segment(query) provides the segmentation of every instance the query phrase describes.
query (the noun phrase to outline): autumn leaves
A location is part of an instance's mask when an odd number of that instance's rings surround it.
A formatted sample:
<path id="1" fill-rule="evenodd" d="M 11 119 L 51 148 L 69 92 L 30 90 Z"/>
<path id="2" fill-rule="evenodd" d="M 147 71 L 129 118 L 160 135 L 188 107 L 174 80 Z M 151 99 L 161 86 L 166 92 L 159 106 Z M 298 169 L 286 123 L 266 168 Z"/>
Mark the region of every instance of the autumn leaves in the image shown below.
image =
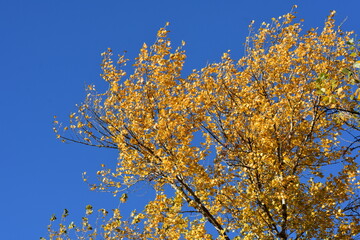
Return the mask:
<path id="1" fill-rule="evenodd" d="M 166 27 L 159 30 L 155 44 L 149 47 L 144 44 L 134 65 L 134 73 L 128 77 L 122 67 L 127 61 L 123 55 L 114 64 L 111 49 L 103 54 L 102 76 L 110 88 L 104 93 L 90 92 L 84 104 L 80 106 L 78 113 L 71 115 L 73 136 L 66 136 L 56 129 L 60 138 L 94 146 L 116 148 L 120 153 L 115 169 L 104 169 L 98 172 L 100 183 L 93 189 L 110 190 L 115 194 L 141 181 L 150 181 L 156 192 L 156 198 L 147 205 L 141 215 L 136 215 L 136 221 L 123 221 L 115 216 L 96 234 L 103 235 L 107 239 L 212 239 L 205 224 L 209 223 L 217 231 L 218 239 L 322 239 L 333 237 L 347 239 L 359 233 L 359 215 L 349 215 L 343 206 L 357 198 L 358 167 L 354 154 L 345 142 L 339 140 L 349 124 L 357 128 L 357 103 L 356 63 L 359 55 L 350 33 L 345 33 L 335 27 L 333 11 L 326 21 L 324 29 L 320 33 L 315 28 L 303 33 L 300 23 L 294 22 L 295 16 L 290 13 L 261 26 L 259 30 L 250 34 L 245 44 L 246 54 L 239 60 L 232 59 L 229 52 L 223 54 L 220 62 L 208 65 L 186 77 L 181 72 L 186 56 L 181 46 L 173 52 Z M 324 172 L 324 167 L 335 166 L 331 175 Z M 170 186 L 173 191 L 163 191 Z"/>

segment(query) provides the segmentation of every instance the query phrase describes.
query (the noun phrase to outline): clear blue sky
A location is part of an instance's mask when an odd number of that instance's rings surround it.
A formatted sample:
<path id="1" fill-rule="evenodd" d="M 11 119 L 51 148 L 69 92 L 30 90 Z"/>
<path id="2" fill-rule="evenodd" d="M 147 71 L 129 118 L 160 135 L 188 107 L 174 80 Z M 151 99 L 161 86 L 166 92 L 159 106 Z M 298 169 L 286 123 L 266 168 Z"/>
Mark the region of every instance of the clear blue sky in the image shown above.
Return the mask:
<path id="1" fill-rule="evenodd" d="M 170 22 L 171 38 L 175 44 L 186 41 L 187 60 L 186 71 L 195 68 L 201 68 L 207 63 L 219 60 L 221 53 L 231 49 L 234 57 L 239 58 L 243 52 L 242 44 L 247 34 L 247 26 L 252 19 L 259 23 L 288 12 L 293 4 L 298 4 L 298 16 L 305 19 L 305 29 L 315 26 L 321 27 L 330 10 L 336 9 L 338 24 L 348 17 L 343 29 L 360 32 L 360 0 L 341 1 L 337 0 L 254 0 L 250 1 L 232 0 L 184 0 L 180 1 L 138 0 L 72 0 L 5 0 L 0 2 L 0 67 L 1 71 L 0 118 L 1 135 L 0 140 L 0 180 L 1 184 L 0 205 L 0 238 L 8 240 L 38 239 L 47 234 L 46 227 L 52 213 L 60 214 L 64 208 L 69 209 L 72 218 L 79 221 L 85 205 L 92 204 L 96 208 L 115 208 L 119 202 L 108 194 L 91 192 L 82 181 L 80 173 L 87 171 L 90 176 L 94 177 L 100 163 L 115 162 L 117 155 L 115 151 L 87 147 L 75 144 L 61 144 L 55 137 L 52 131 L 53 115 L 58 115 L 60 121 L 66 122 L 69 113 L 76 110 L 75 104 L 80 103 L 85 95 L 83 85 L 93 83 L 104 89 L 104 84 L 99 76 L 101 59 L 100 53 L 110 47 L 119 53 L 127 49 L 129 58 L 135 57 L 144 41 L 150 44 L 154 42 L 156 31 L 168 21 Z M 135 208 L 137 202 L 149 198 L 147 189 L 143 188 L 131 195 L 126 209 Z"/>

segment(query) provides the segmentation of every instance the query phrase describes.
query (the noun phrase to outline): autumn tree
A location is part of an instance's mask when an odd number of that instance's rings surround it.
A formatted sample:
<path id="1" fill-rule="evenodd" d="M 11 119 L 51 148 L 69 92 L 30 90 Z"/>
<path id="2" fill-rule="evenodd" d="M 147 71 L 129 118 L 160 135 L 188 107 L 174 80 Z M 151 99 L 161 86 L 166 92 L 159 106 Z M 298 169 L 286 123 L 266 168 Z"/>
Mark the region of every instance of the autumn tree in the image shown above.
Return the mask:
<path id="1" fill-rule="evenodd" d="M 357 47 L 351 33 L 341 31 L 334 23 L 334 10 L 326 20 L 323 30 L 313 29 L 303 33 L 301 23 L 290 13 L 262 25 L 256 32 L 250 24 L 250 34 L 245 43 L 246 54 L 239 60 L 232 59 L 229 52 L 223 54 L 220 62 L 211 64 L 186 76 L 181 73 L 186 56 L 182 46 L 173 51 L 166 27 L 159 30 L 155 44 L 149 47 L 144 44 L 134 65 L 134 72 L 127 77 L 123 67 L 128 60 L 122 56 L 114 63 L 111 49 L 103 53 L 102 76 L 109 86 L 105 93 L 97 93 L 93 85 L 89 87 L 86 99 L 77 112 L 70 115 L 70 126 L 55 129 L 60 139 L 100 147 L 116 149 L 119 153 L 116 168 L 107 168 L 107 162 L 97 173 L 100 183 L 91 185 L 93 190 L 106 190 L 122 196 L 122 201 L 127 200 L 123 191 L 142 181 L 150 183 L 157 196 L 140 212 L 133 212 L 130 217 L 121 216 L 121 207 L 109 213 L 103 209 L 99 209 L 101 225 L 95 228 L 85 216 L 80 224 L 62 222 L 58 229 L 52 221 L 49 227 L 50 239 L 226 239 L 353 239 L 360 235 L 359 182 L 359 167 L 357 161 L 358 100 L 359 96 L 357 74 L 359 66 Z M 93 213 L 92 206 L 87 206 L 86 217 Z"/>

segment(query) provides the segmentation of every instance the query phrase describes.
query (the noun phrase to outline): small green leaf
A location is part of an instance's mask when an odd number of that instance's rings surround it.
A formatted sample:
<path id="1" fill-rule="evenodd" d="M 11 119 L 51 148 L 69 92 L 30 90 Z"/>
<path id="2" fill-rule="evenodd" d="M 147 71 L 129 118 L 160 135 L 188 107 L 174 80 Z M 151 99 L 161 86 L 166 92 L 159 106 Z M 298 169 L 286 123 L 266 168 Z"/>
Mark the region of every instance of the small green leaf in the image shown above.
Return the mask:
<path id="1" fill-rule="evenodd" d="M 354 63 L 353 66 L 355 68 L 360 68 L 360 61 L 358 61 Z"/>
<path id="2" fill-rule="evenodd" d="M 355 44 L 354 43 L 354 39 L 352 38 L 350 39 L 346 42 L 346 44 L 351 45 Z"/>
<path id="3" fill-rule="evenodd" d="M 318 79 L 321 81 L 327 79 L 328 75 L 325 73 L 320 73 Z"/>
<path id="4" fill-rule="evenodd" d="M 342 73 L 348 76 L 349 78 L 352 74 L 352 70 L 351 72 L 348 68 L 344 68 L 342 71 Z"/>

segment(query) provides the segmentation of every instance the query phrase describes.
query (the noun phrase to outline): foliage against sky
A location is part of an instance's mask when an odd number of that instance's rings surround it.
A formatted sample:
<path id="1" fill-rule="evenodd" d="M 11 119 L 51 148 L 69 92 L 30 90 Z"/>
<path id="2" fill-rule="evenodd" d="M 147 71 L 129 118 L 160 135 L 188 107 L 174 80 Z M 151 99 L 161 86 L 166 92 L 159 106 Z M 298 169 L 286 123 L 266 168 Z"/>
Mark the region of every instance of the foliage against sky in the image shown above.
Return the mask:
<path id="1" fill-rule="evenodd" d="M 301 29 L 301 21 L 294 21 L 294 15 L 290 13 L 262 25 L 258 31 L 251 29 L 245 44 L 246 55 L 239 60 L 232 59 L 230 52 L 224 53 L 220 62 L 209 65 L 184 77 L 181 72 L 186 56 L 182 46 L 173 50 L 168 35 L 167 27 L 158 31 L 156 42 L 151 47 L 144 44 L 134 65 L 134 73 L 128 77 L 121 67 L 127 63 L 125 56 L 120 56 L 116 63 L 112 59 L 111 49 L 103 54 L 102 76 L 110 88 L 104 93 L 97 93 L 94 86 L 89 86 L 87 98 L 76 113 L 70 115 L 71 124 L 63 129 L 56 129 L 59 138 L 94 146 L 118 149 L 119 154 L 117 168 L 103 167 L 98 173 L 101 183 L 92 186 L 94 190 L 109 190 L 117 194 L 139 182 L 144 181 L 151 183 L 156 192 L 156 198 L 148 203 L 143 212 L 133 213 L 128 220 L 120 215 L 121 207 L 111 212 L 101 209 L 103 223 L 99 228 L 94 227 L 84 218 L 82 224 L 61 225 L 59 230 L 50 229 L 50 238 L 73 236 L 72 231 L 85 238 L 126 239 L 223 239 L 324 239 L 334 237 L 341 239 L 350 239 L 359 233 L 359 214 L 357 210 L 358 166 L 356 159 L 356 143 L 350 146 L 356 140 L 345 134 L 348 129 L 357 130 L 358 102 L 357 80 L 358 54 L 355 43 L 350 33 L 344 33 L 334 25 L 334 10 L 328 18 L 323 29 L 311 29 L 306 32 Z M 337 171 L 327 175 L 326 166 L 334 167 Z M 92 206 L 87 206 L 87 215 L 93 214 Z M 210 228 L 215 229 L 216 234 L 208 232 Z M 70 131 L 69 135 L 61 130 Z"/>

